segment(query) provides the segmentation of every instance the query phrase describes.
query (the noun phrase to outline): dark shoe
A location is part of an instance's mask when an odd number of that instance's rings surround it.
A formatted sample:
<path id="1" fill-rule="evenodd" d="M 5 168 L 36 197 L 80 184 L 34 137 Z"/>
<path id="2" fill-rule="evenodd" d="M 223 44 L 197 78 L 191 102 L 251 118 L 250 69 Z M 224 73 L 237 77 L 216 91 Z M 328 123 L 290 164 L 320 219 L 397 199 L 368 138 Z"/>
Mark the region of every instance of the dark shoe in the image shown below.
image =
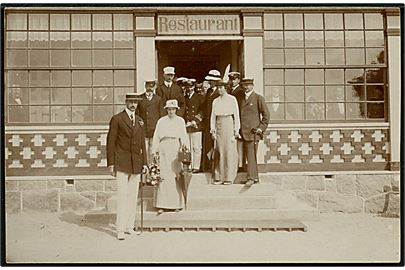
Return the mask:
<path id="1" fill-rule="evenodd" d="M 249 179 L 245 182 L 245 186 L 247 187 L 251 187 L 255 182 L 253 181 L 255 180 Z"/>

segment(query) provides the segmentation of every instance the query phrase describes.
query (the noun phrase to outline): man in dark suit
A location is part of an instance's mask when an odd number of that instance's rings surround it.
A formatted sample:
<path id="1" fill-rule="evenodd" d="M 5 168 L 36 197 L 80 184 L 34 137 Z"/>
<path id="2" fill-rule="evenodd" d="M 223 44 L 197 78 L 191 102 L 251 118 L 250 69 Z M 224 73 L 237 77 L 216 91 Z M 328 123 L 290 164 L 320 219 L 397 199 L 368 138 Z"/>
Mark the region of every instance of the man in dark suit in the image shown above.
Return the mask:
<path id="1" fill-rule="evenodd" d="M 205 96 L 203 116 L 203 151 L 202 164 L 202 168 L 204 172 L 211 172 L 211 162 L 209 158 L 208 159 L 208 154 L 211 150 L 213 148 L 214 144 L 211 133 L 210 120 L 212 110 L 212 106 L 213 100 L 219 96 L 219 93 L 217 89 L 217 82 L 221 79 L 219 70 L 210 70 L 208 74 L 204 79 L 209 82 L 210 86 Z"/>
<path id="2" fill-rule="evenodd" d="M 142 99 L 139 103 L 136 112 L 142 119 L 144 121 L 145 135 L 145 139 L 147 155 L 147 160 L 149 164 L 152 159 L 152 155 L 151 150 L 154 132 L 156 127 L 157 122 L 159 118 L 165 115 L 164 104 L 161 97 L 157 96 L 155 93 L 156 80 L 146 80 L 145 83 L 145 92 L 140 96 Z"/>
<path id="3" fill-rule="evenodd" d="M 204 107 L 204 96 L 199 95 L 195 91 L 196 83 L 196 79 L 189 79 L 186 84 L 185 99 L 185 105 L 186 103 L 184 119 L 186 123 L 186 127 L 187 133 L 189 137 L 192 157 L 192 171 L 195 173 L 200 170 L 201 159 L 202 139 L 202 114 Z"/>
<path id="4" fill-rule="evenodd" d="M 126 108 L 121 112 L 113 116 L 110 121 L 107 139 L 107 165 L 112 176 L 116 177 L 117 183 L 117 216 L 116 223 L 117 237 L 120 241 L 125 239 L 125 234 L 132 234 L 134 230 L 137 201 L 140 177 L 141 173 L 147 173 L 146 159 L 145 138 L 142 118 L 135 114 L 137 106 L 141 99 L 136 93 L 128 93 L 126 96 Z"/>
<path id="5" fill-rule="evenodd" d="M 240 85 L 240 76 L 241 76 L 239 72 L 231 72 L 228 74 L 230 85 L 230 89 L 229 94 L 234 96 L 237 100 L 239 108 L 240 108 L 241 101 L 244 97 L 244 91 Z M 240 137 L 237 141 L 238 161 L 239 172 L 240 170 L 241 172 L 244 168 L 243 167 L 245 163 L 243 152 L 243 143 L 241 139 Z"/>
<path id="6" fill-rule="evenodd" d="M 177 115 L 182 117 L 184 114 L 185 108 L 185 104 L 184 95 L 181 89 L 178 85 L 173 82 L 173 79 L 175 75 L 175 68 L 173 67 L 168 66 L 163 69 L 164 82 L 158 87 L 156 94 L 162 98 L 163 105 L 164 104 L 165 104 L 167 100 L 176 99 L 180 108 L 177 112 Z M 167 114 L 166 111 L 165 114 Z"/>
<path id="7" fill-rule="evenodd" d="M 264 132 L 267 128 L 270 115 L 263 96 L 258 94 L 253 91 L 254 84 L 252 79 L 243 78 L 242 85 L 245 91 L 245 97 L 241 98 L 240 109 L 241 127 L 240 131 L 243 143 L 243 149 L 247 163 L 247 180 L 245 185 L 249 187 L 258 182 L 257 159 L 257 141 L 262 138 Z"/>

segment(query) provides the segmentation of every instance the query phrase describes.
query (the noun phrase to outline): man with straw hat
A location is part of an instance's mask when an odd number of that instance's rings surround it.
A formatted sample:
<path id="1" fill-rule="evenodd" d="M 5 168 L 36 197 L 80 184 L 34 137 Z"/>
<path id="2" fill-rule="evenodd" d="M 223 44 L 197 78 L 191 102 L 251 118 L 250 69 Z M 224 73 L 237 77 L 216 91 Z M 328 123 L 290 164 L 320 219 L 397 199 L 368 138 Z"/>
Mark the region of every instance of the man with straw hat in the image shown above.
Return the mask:
<path id="1" fill-rule="evenodd" d="M 156 94 L 161 97 L 164 104 L 165 104 L 167 100 L 171 100 L 173 99 L 177 100 L 179 107 L 180 107 L 178 111 L 177 110 L 177 115 L 181 117 L 184 115 L 185 105 L 184 95 L 181 88 L 175 83 L 173 81 L 175 74 L 175 68 L 170 66 L 166 66 L 163 70 L 163 72 L 164 82 L 158 86 Z"/>
<path id="2" fill-rule="evenodd" d="M 117 216 L 116 221 L 117 239 L 121 240 L 125 240 L 125 234 L 130 234 L 134 233 L 135 220 L 138 192 L 141 173 L 147 173 L 145 141 L 145 137 L 142 119 L 135 113 L 137 107 L 142 98 L 138 95 L 134 93 L 126 93 L 126 108 L 121 112 L 112 117 L 109 124 L 109 129 L 107 137 L 107 165 L 112 176 L 116 177 L 117 183 Z"/>

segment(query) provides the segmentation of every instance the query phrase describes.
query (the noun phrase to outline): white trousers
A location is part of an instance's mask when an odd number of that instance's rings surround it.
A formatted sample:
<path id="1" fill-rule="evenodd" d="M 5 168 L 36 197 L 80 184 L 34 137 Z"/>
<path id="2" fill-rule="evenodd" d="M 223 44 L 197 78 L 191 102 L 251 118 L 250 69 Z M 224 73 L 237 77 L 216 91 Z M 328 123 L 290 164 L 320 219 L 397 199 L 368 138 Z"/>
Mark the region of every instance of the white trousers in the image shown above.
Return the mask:
<path id="1" fill-rule="evenodd" d="M 117 171 L 116 175 L 117 185 L 117 209 L 116 228 L 117 232 L 122 232 L 129 231 L 133 229 L 135 225 L 135 220 L 138 194 L 140 178 L 140 174 L 128 174 L 123 172 Z"/>
<path id="2" fill-rule="evenodd" d="M 152 161 L 152 146 L 153 138 L 145 138 L 145 142 L 147 157 L 147 164 L 150 164 Z"/>
<path id="3" fill-rule="evenodd" d="M 238 167 L 243 167 L 244 163 L 243 148 L 243 142 L 241 140 L 237 140 L 237 144 L 238 160 Z"/>
<path id="4" fill-rule="evenodd" d="M 199 170 L 200 168 L 201 159 L 202 149 L 202 133 L 201 131 L 199 132 L 188 133 L 189 137 L 189 143 L 191 152 L 192 160 L 192 169 L 194 169 Z"/>

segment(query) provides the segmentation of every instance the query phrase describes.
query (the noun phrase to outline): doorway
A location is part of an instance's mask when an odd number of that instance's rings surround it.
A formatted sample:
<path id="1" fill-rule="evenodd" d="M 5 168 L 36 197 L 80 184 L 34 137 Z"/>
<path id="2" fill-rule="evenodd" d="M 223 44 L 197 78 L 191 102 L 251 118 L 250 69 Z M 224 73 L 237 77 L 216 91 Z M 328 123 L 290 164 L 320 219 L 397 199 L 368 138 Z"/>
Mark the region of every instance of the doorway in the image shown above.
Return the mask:
<path id="1" fill-rule="evenodd" d="M 163 73 L 162 69 L 166 66 L 174 66 L 176 70 L 176 77 L 194 78 L 199 82 L 203 81 L 205 77 L 211 69 L 216 69 L 221 72 L 222 77 L 228 63 L 231 66 L 230 71 L 239 71 L 241 74 L 243 69 L 242 62 L 243 58 L 241 52 L 243 52 L 242 46 L 243 42 L 239 40 L 222 40 L 218 41 L 206 40 L 193 40 L 191 41 L 157 41 L 156 45 L 158 64 L 157 62 L 158 72 L 158 78 L 161 82 Z"/>

